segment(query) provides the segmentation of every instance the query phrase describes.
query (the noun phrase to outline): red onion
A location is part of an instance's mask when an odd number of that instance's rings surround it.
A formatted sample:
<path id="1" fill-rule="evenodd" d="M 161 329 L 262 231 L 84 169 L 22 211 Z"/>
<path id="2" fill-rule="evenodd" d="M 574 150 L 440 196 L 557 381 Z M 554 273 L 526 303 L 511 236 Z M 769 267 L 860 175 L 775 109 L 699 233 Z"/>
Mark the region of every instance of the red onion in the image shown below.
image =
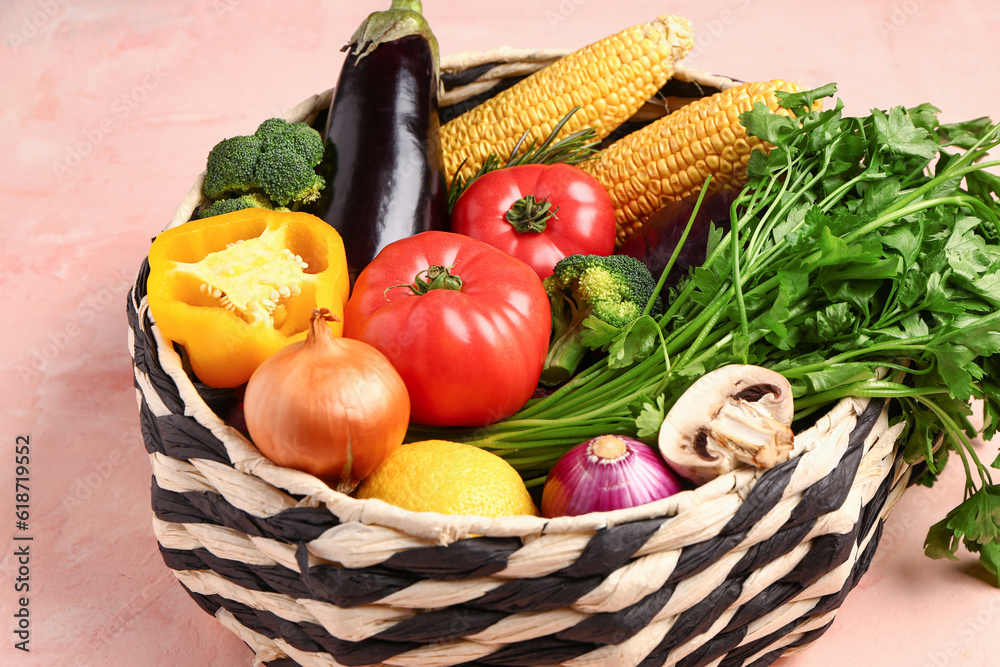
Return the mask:
<path id="1" fill-rule="evenodd" d="M 682 490 L 682 481 L 665 463 L 654 449 L 635 439 L 611 435 L 603 435 L 575 446 L 560 458 L 550 471 L 543 492 L 541 510 L 544 517 L 574 516 L 597 511 L 607 511 L 633 507 L 667 497 Z"/>

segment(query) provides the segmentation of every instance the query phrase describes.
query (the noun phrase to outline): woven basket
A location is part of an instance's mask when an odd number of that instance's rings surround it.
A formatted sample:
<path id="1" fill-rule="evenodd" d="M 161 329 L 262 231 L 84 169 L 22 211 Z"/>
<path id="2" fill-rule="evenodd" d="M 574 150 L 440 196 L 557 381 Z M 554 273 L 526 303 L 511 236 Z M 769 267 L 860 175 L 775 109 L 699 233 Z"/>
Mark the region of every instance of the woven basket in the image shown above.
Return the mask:
<path id="1" fill-rule="evenodd" d="M 894 443 L 902 425 L 889 428 L 886 404 L 846 398 L 795 439 L 804 453 L 764 473 L 743 469 L 672 497 L 633 509 L 554 519 L 521 516 L 493 519 L 408 512 L 375 500 L 357 500 L 334 491 L 313 476 L 273 465 L 224 417 L 236 402 L 233 392 L 206 388 L 186 372 L 182 353 L 162 337 L 149 312 L 145 293 L 148 264 L 144 264 L 128 297 L 130 339 L 142 432 L 152 467 L 153 528 L 165 563 L 196 602 L 255 650 L 257 659 L 276 665 L 510 666 L 762 666 L 812 644 L 830 625 L 837 609 L 867 568 L 878 543 L 883 520 L 905 488 L 911 474 Z M 564 52 L 501 49 L 445 59 L 443 113 L 447 117 L 560 56 Z M 643 116 L 655 116 L 692 98 L 735 84 L 729 79 L 681 69 Z M 297 105 L 285 118 L 318 123 L 330 102 L 331 90 Z M 201 178 L 179 206 L 170 227 L 188 221 L 201 202 Z"/>

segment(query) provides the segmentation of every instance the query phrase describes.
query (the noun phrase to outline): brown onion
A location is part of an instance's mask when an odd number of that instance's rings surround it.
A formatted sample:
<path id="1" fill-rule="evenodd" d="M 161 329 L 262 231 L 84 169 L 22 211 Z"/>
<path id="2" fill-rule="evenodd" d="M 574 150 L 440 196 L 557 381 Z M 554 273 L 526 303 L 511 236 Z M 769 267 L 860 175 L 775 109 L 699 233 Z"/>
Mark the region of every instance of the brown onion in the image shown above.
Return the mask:
<path id="1" fill-rule="evenodd" d="M 279 465 L 311 473 L 344 493 L 349 492 L 397 449 L 403 440 L 409 420 L 410 403 L 405 384 L 386 357 L 372 346 L 357 340 L 336 337 L 326 323 L 335 317 L 326 309 L 314 310 L 310 330 L 305 340 L 285 347 L 267 359 L 252 375 L 247 385 L 244 402 L 246 426 L 251 439 L 264 456 Z"/>

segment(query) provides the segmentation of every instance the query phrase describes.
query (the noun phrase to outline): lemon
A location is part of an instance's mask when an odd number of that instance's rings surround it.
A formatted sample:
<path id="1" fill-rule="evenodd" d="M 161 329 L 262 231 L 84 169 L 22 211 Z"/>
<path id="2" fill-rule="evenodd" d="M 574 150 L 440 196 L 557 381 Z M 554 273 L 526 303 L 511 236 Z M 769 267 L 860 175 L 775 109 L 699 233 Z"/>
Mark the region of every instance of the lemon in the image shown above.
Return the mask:
<path id="1" fill-rule="evenodd" d="M 360 484 L 355 495 L 360 498 L 374 498 L 411 511 L 431 511 L 445 514 L 496 517 L 522 514 L 537 515 L 537 510 L 521 478 L 514 468 L 501 457 L 471 445 L 440 440 L 428 440 L 403 445 Z"/>

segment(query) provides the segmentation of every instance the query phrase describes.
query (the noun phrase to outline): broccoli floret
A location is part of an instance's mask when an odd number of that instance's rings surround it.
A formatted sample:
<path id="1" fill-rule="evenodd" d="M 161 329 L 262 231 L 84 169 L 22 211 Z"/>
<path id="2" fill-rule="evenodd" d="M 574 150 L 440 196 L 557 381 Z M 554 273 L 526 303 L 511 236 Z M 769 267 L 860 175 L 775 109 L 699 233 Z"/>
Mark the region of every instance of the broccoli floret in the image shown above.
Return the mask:
<path id="1" fill-rule="evenodd" d="M 308 163 L 296 149 L 283 145 L 266 145 L 257 166 L 256 177 L 260 188 L 278 206 L 289 206 L 294 203 L 308 203 L 318 199 L 326 181 L 314 171 L 315 165 Z"/>
<path id="2" fill-rule="evenodd" d="M 254 195 L 264 198 L 270 205 L 262 208 L 288 207 L 296 211 L 300 205 L 317 200 L 326 181 L 314 171 L 323 156 L 324 146 L 320 134 L 305 123 L 290 123 L 278 117 L 263 122 L 253 135 L 232 137 L 219 142 L 211 151 L 208 157 L 203 192 L 208 199 L 215 200 L 237 198 L 243 195 Z"/>
<path id="3" fill-rule="evenodd" d="M 640 316 L 655 289 L 655 282 L 648 268 L 640 260 L 624 255 L 577 255 L 564 258 L 555 265 L 553 274 L 542 281 L 551 301 L 553 331 L 541 378 L 542 384 L 555 385 L 570 379 L 590 348 L 583 341 L 584 322 L 589 316 L 617 329 L 624 328 Z M 657 296 L 650 313 L 653 317 L 662 313 L 662 303 Z"/>
<path id="4" fill-rule="evenodd" d="M 206 174 L 202 189 L 205 196 L 214 200 L 251 192 L 257 187 L 256 168 L 261 150 L 261 142 L 254 135 L 227 138 L 218 143 L 210 152 L 207 161 Z"/>
<path id="5" fill-rule="evenodd" d="M 323 157 L 324 149 L 322 138 L 318 132 L 303 122 L 290 123 L 280 118 L 273 118 L 264 121 L 253 134 L 267 144 L 276 141 L 278 145 L 285 146 L 293 150 L 299 155 L 312 167 L 317 166 Z"/>
<path id="6" fill-rule="evenodd" d="M 262 195 L 254 193 L 233 198 L 217 200 L 213 202 L 199 214 L 198 218 L 205 218 L 224 214 L 239 210 L 250 208 L 255 208 L 272 209 L 273 207 L 269 199 Z"/>

